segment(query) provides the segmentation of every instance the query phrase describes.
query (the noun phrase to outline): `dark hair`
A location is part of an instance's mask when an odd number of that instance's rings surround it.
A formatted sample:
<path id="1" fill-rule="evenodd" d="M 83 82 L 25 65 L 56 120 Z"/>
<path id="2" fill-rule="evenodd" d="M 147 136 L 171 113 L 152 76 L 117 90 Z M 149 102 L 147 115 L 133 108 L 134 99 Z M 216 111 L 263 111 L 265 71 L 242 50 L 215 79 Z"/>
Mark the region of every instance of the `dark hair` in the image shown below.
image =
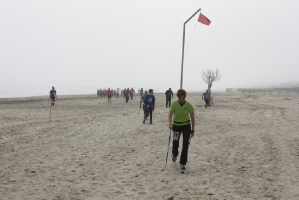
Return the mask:
<path id="1" fill-rule="evenodd" d="M 149 89 L 149 93 L 154 91 L 153 90 L 153 89 Z"/>
<path id="2" fill-rule="evenodd" d="M 178 90 L 176 96 L 177 94 L 177 97 L 183 96 L 186 97 L 186 93 L 187 94 L 185 90 L 184 89 L 180 89 Z"/>

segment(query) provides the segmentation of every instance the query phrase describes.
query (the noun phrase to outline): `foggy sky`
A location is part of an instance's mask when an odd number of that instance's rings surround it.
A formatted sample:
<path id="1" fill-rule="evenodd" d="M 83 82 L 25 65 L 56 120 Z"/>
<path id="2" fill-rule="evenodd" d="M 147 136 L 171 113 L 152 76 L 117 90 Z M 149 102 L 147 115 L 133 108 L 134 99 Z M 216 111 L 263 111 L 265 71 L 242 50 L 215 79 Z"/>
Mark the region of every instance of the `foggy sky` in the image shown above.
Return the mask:
<path id="1" fill-rule="evenodd" d="M 36 85 L 50 87 L 54 84 L 56 88 L 72 86 L 106 88 L 129 87 L 158 88 L 163 91 L 170 87 L 176 90 L 180 87 L 183 29 L 183 23 L 201 7 L 201 13 L 211 20 L 210 27 L 197 22 L 198 14 L 186 24 L 183 88 L 187 90 L 203 90 L 207 87 L 201 78 L 201 70 L 212 69 L 219 69 L 222 75 L 220 81 L 213 84 L 213 90 L 221 90 L 225 88 L 271 86 L 284 82 L 293 81 L 299 81 L 299 25 L 299 0 L 264 0 L 260 1 L 244 0 L 211 1 L 181 0 L 146 1 L 138 0 L 85 0 L 20 1 L 0 0 L 0 84 L 8 88 L 21 86 L 30 88 Z"/>

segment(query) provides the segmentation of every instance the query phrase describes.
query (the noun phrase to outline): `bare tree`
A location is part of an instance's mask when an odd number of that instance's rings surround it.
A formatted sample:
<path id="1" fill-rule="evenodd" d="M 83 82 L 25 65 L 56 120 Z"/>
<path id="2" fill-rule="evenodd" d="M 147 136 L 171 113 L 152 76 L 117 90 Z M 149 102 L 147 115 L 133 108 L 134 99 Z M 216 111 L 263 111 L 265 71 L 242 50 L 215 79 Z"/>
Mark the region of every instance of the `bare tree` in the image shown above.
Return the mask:
<path id="1" fill-rule="evenodd" d="M 221 75 L 219 70 L 217 68 L 215 72 L 209 69 L 205 71 L 202 71 L 202 78 L 205 83 L 208 84 L 208 90 L 210 94 L 211 92 L 212 83 L 215 81 L 219 81 L 221 79 Z"/>

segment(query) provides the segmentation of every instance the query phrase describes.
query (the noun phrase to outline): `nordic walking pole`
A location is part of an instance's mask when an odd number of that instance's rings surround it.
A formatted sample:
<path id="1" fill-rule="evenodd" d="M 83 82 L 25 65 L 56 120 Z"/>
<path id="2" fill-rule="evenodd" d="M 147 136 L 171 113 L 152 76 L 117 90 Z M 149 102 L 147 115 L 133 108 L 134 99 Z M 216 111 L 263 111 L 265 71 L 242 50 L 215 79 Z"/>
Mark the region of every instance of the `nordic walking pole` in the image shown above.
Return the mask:
<path id="1" fill-rule="evenodd" d="M 142 107 L 140 107 L 137 117 L 138 118 L 141 108 Z"/>
<path id="2" fill-rule="evenodd" d="M 52 104 L 52 100 L 50 100 L 50 110 L 49 123 L 51 120 L 51 116 Z"/>
<path id="3" fill-rule="evenodd" d="M 142 100 L 140 102 L 140 107 L 137 117 L 138 118 L 141 108 L 141 104 Z"/>
<path id="4" fill-rule="evenodd" d="M 165 167 L 166 167 L 168 158 L 169 147 L 171 135 L 171 131 L 170 129 L 169 139 L 168 146 L 166 159 L 166 163 Z"/>

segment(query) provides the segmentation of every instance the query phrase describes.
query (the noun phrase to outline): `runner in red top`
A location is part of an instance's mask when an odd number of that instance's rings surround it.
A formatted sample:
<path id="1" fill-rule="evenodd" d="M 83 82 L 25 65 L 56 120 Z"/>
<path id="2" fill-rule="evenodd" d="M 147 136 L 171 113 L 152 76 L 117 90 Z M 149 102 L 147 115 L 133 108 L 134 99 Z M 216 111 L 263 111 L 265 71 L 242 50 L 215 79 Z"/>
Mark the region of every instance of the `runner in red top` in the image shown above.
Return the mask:
<path id="1" fill-rule="evenodd" d="M 128 87 L 125 93 L 126 98 L 126 102 L 127 104 L 130 96 L 130 91 Z"/>
<path id="2" fill-rule="evenodd" d="M 106 91 L 108 98 L 108 102 L 110 103 L 111 102 L 112 92 L 109 87 L 107 91 L 107 93 Z"/>

